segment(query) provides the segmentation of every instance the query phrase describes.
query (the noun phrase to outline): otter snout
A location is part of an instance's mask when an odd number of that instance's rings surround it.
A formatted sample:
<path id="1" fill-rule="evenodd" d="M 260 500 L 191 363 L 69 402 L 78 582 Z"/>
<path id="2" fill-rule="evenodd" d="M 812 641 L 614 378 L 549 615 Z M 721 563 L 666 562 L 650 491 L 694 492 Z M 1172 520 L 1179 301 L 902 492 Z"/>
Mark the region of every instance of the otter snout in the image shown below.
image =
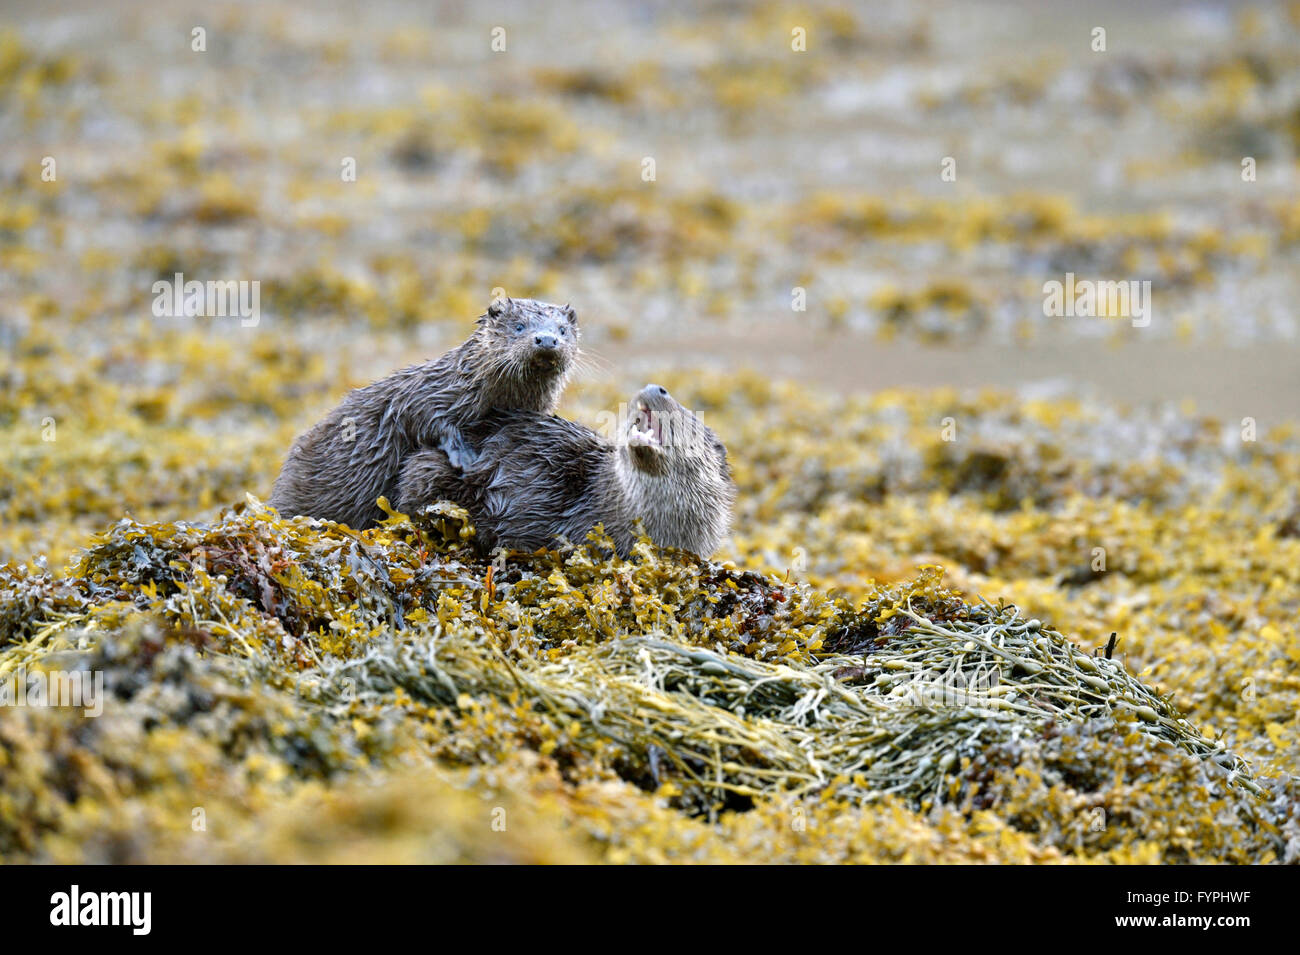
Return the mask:
<path id="1" fill-rule="evenodd" d="M 533 316 L 525 333 L 534 364 L 561 367 L 569 365 L 577 349 L 577 340 L 576 328 L 569 320 L 566 313 L 552 306 L 541 313 Z"/>
<path id="2" fill-rule="evenodd" d="M 649 383 L 637 394 L 637 401 L 643 404 L 652 410 L 668 410 L 677 407 L 677 403 L 672 397 L 667 389 L 657 384 Z"/>
<path id="3" fill-rule="evenodd" d="M 558 327 L 534 331 L 531 340 L 532 363 L 540 366 L 559 367 L 567 365 L 570 357 L 570 344 L 560 333 Z"/>

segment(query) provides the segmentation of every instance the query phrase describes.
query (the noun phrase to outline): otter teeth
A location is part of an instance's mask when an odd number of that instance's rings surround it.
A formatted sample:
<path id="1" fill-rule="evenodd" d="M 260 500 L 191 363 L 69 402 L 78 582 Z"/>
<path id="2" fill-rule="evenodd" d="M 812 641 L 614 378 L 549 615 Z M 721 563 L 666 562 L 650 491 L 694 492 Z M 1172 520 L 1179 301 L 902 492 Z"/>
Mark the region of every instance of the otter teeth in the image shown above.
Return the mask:
<path id="1" fill-rule="evenodd" d="M 643 447 L 656 448 L 660 446 L 660 441 L 656 432 L 654 420 L 649 407 L 644 401 L 638 400 L 636 404 L 637 414 L 630 420 L 627 435 L 627 444 L 631 447 Z"/>

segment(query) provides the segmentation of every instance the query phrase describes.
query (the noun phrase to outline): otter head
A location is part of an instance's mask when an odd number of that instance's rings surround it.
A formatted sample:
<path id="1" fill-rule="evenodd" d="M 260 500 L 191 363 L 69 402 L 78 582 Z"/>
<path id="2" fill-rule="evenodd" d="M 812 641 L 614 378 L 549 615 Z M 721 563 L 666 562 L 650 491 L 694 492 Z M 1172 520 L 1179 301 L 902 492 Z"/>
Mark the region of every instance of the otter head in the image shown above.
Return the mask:
<path id="1" fill-rule="evenodd" d="M 622 467 L 630 498 L 638 512 L 631 516 L 642 518 L 652 539 L 660 545 L 685 549 L 708 557 L 727 533 L 734 491 L 723 443 L 695 414 L 675 400 L 664 387 L 650 383 L 635 396 L 630 407 L 622 456 Z"/>
<path id="2" fill-rule="evenodd" d="M 525 299 L 500 298 L 493 301 L 484 315 L 478 320 L 479 360 L 485 379 L 498 382 L 508 394 L 502 396 L 503 400 L 494 403 L 496 407 L 522 407 L 530 410 L 549 411 L 553 401 L 542 407 L 533 402 L 517 400 L 520 391 L 554 392 L 555 399 L 578 356 L 579 333 L 575 311 L 568 304 L 563 306 Z"/>

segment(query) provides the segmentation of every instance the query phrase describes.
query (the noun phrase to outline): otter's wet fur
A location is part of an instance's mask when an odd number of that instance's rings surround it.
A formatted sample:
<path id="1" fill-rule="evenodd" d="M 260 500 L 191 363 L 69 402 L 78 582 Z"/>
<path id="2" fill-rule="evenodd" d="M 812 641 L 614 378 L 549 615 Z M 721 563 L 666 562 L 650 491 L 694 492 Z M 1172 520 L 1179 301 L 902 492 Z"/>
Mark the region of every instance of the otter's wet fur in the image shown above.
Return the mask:
<path id="1" fill-rule="evenodd" d="M 516 410 L 547 415 L 554 408 L 577 358 L 579 333 L 574 310 L 566 305 L 504 298 L 492 302 L 470 338 L 438 359 L 410 367 L 352 392 L 316 426 L 298 438 L 289 452 L 269 500 L 284 515 L 305 515 L 365 528 L 385 517 L 375 500 L 382 495 L 394 499 L 401 462 L 413 452 L 435 448 L 459 468 L 473 463 L 479 441 L 486 436 L 485 422 L 495 413 Z"/>
<path id="2" fill-rule="evenodd" d="M 578 543 L 598 524 L 602 524 L 621 554 L 626 555 L 635 539 L 638 518 L 654 543 L 709 557 L 727 535 L 735 493 L 724 446 L 711 429 L 658 385 L 649 385 L 636 396 L 622 441 L 611 441 L 581 425 L 557 417 L 518 412 L 494 416 L 495 434 L 483 441 L 477 461 L 458 471 L 441 452 L 418 452 L 404 462 L 398 484 L 397 506 L 408 514 L 440 499 L 464 506 L 475 524 L 477 544 L 485 551 L 501 546 L 530 551 L 556 544 L 557 536 Z"/>

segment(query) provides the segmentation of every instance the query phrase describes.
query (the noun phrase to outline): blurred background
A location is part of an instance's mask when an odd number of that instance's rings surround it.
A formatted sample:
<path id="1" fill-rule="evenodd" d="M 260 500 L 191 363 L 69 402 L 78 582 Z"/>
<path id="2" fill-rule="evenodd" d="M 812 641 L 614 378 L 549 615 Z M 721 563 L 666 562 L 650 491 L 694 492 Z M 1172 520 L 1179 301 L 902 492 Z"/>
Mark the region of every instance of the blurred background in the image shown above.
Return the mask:
<path id="1" fill-rule="evenodd" d="M 0 558 L 61 557 L 83 531 L 121 514 L 179 517 L 268 490 L 284 448 L 347 390 L 463 340 L 494 290 L 575 304 L 592 358 L 564 411 L 578 417 L 652 379 L 688 388 L 723 370 L 843 394 L 892 388 L 991 387 L 1042 396 L 1082 394 L 1123 402 L 1177 401 L 1232 422 L 1250 415 L 1263 429 L 1298 417 L 1297 292 L 1300 285 L 1300 4 L 1046 2 L 672 3 L 117 3 L 10 0 L 0 12 L 0 327 L 10 453 L 3 501 L 10 524 Z M 1082 278 L 1152 282 L 1152 321 L 1140 329 L 1123 317 L 1046 317 L 1043 282 Z M 260 320 L 154 316 L 152 283 L 174 277 L 260 282 Z"/>

